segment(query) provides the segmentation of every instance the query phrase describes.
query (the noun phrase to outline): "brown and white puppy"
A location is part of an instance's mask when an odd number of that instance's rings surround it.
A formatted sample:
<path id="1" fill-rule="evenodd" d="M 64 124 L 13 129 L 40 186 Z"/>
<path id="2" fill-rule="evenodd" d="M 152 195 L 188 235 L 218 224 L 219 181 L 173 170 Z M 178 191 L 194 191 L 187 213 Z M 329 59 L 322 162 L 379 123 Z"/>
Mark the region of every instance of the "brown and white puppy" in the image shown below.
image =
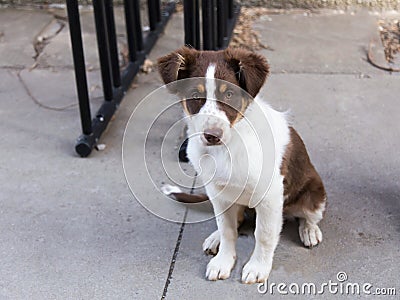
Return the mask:
<path id="1" fill-rule="evenodd" d="M 184 202 L 194 202 L 203 201 L 208 198 L 212 203 L 216 217 L 218 229 L 204 241 L 203 249 L 206 253 L 217 254 L 210 261 L 207 267 L 206 276 L 209 280 L 225 279 L 229 277 L 236 258 L 235 244 L 238 236 L 237 228 L 243 217 L 244 207 L 254 207 L 256 212 L 255 247 L 250 259 L 244 267 L 242 273 L 242 283 L 264 282 L 268 277 L 271 270 L 273 255 L 279 239 L 283 220 L 283 213 L 300 218 L 299 233 L 301 241 L 308 247 L 315 246 L 322 241 L 322 233 L 317 224 L 322 219 L 326 203 L 326 193 L 320 177 L 310 161 L 304 143 L 295 130 L 288 124 L 285 114 L 274 110 L 257 96 L 269 73 L 269 67 L 265 58 L 252 52 L 240 49 L 228 49 L 221 51 L 199 51 L 184 47 L 159 59 L 158 63 L 161 76 L 165 84 L 176 83 L 171 89 L 181 97 L 187 119 L 189 140 L 187 150 L 188 158 L 205 184 L 207 196 L 193 196 L 182 193 L 179 188 L 167 185 L 163 187 L 163 192 L 172 195 Z M 178 85 L 189 78 L 198 78 L 191 83 Z"/>

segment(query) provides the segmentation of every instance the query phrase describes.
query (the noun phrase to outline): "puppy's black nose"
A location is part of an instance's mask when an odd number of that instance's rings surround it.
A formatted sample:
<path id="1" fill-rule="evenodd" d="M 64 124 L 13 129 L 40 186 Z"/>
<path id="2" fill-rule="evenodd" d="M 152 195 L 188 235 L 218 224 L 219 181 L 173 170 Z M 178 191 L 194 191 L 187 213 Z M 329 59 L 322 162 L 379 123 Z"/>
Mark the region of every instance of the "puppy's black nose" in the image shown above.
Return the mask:
<path id="1" fill-rule="evenodd" d="M 221 129 L 217 128 L 211 128 L 213 129 L 208 129 L 204 131 L 204 137 L 206 141 L 207 141 L 209 145 L 217 145 L 221 143 L 221 139 L 223 134 L 223 132 Z"/>

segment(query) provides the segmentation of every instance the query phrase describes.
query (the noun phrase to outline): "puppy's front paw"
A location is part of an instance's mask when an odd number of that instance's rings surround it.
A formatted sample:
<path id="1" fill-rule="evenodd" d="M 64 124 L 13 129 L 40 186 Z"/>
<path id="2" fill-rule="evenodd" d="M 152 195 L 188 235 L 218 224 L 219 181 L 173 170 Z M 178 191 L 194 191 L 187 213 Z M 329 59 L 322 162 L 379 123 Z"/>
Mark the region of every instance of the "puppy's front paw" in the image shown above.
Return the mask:
<path id="1" fill-rule="evenodd" d="M 306 247 L 312 247 L 318 245 L 321 241 L 322 243 L 322 233 L 318 226 L 319 225 L 315 225 L 304 222 L 301 222 L 299 228 L 299 232 L 300 238 L 303 243 Z"/>
<path id="2" fill-rule="evenodd" d="M 216 230 L 207 238 L 205 240 L 202 247 L 204 252 L 209 255 L 216 255 L 218 252 L 218 250 L 220 242 L 220 235 L 218 230 Z"/>
<path id="3" fill-rule="evenodd" d="M 229 278 L 230 274 L 235 262 L 235 258 L 234 256 L 226 255 L 222 255 L 218 254 L 218 255 L 211 259 L 208 265 L 207 264 L 206 277 L 209 280 L 215 281 L 221 279 L 225 279 Z"/>
<path id="4" fill-rule="evenodd" d="M 242 283 L 250 284 L 257 283 L 257 282 L 262 283 L 266 281 L 264 280 L 267 280 L 272 267 L 272 262 L 269 263 L 263 262 L 260 260 L 254 259 L 250 259 L 250 260 L 244 267 L 242 273 Z"/>

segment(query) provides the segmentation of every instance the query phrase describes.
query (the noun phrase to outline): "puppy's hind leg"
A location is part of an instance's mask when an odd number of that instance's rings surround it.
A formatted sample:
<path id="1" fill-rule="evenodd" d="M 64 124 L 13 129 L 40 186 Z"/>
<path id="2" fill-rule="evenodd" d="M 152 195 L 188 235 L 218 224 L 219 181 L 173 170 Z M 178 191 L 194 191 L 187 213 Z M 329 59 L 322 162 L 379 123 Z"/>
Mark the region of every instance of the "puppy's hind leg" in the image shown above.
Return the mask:
<path id="1" fill-rule="evenodd" d="M 285 213 L 299 218 L 299 235 L 302 242 L 306 247 L 313 247 L 322 242 L 322 233 L 318 225 L 318 223 L 322 220 L 326 205 L 326 194 L 322 182 L 317 181 L 312 187 L 307 187 L 301 196 L 294 202 L 284 208 Z"/>
<path id="2" fill-rule="evenodd" d="M 202 247 L 204 252 L 209 255 L 216 255 L 218 252 L 219 247 L 220 243 L 220 235 L 218 230 L 216 230 L 208 237 L 205 239 Z M 245 206 L 241 206 L 239 205 L 237 209 L 237 223 L 238 223 L 237 227 L 240 227 L 244 219 L 244 216 Z"/>
<path id="3" fill-rule="evenodd" d="M 317 245 L 322 242 L 323 236 L 322 238 L 322 233 L 318 225 L 318 223 L 322 220 L 325 207 L 326 201 L 324 200 L 317 209 L 313 210 L 303 209 L 302 213 L 302 217 L 299 218 L 299 235 L 301 240 L 306 247 L 313 247 Z"/>

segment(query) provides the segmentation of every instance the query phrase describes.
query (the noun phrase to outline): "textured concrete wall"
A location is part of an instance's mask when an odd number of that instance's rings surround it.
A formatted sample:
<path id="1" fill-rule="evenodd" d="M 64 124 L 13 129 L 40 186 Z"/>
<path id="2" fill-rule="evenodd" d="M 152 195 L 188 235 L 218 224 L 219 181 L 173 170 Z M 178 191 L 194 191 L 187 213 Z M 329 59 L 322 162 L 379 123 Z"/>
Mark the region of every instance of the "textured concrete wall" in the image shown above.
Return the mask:
<path id="1" fill-rule="evenodd" d="M 34 5 L 53 4 L 51 3 L 60 4 L 65 4 L 66 1 L 64 0 L 53 0 L 49 1 L 39 0 L 0 0 L 0 4 L 20 5 L 22 6 L 25 5 L 29 5 L 36 4 Z M 79 3 L 85 5 L 89 4 L 93 1 L 87 0 L 79 0 Z M 115 1 L 117 2 L 121 2 L 122 4 L 122 1 Z"/>
<path id="2" fill-rule="evenodd" d="M 239 1 L 245 5 L 261 5 L 266 7 L 277 8 L 283 8 L 287 9 L 290 8 L 341 8 L 343 9 L 351 7 L 367 7 L 371 9 L 400 9 L 400 0 L 241 0 Z"/>
<path id="3" fill-rule="evenodd" d="M 286 9 L 295 8 L 338 8 L 345 9 L 351 7 L 365 7 L 377 10 L 386 9 L 384 10 L 391 9 L 400 10 L 400 0 L 236 0 L 243 5 L 250 6 L 262 6 L 272 8 L 282 8 Z M 26 5 L 33 4 L 65 3 L 65 0 L 54 0 L 50 1 L 36 0 L 0 0 L 0 4 Z M 90 4 L 92 0 L 80 0 L 80 4 Z M 116 0 L 115 3 L 122 3 L 122 0 Z"/>

